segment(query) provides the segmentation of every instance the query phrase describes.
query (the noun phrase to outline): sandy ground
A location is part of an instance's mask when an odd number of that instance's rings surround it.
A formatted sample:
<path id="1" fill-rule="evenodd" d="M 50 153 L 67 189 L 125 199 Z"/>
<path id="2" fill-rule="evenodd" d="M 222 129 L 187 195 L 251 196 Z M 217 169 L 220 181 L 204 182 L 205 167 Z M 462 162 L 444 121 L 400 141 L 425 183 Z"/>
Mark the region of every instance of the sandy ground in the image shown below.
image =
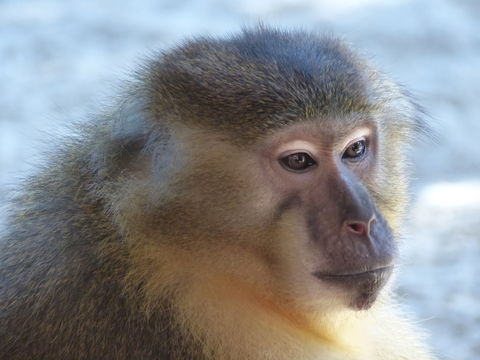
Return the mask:
<path id="1" fill-rule="evenodd" d="M 431 114 L 437 137 L 436 141 L 421 144 L 413 154 L 415 173 L 413 204 L 404 241 L 403 266 L 398 282 L 399 292 L 413 315 L 431 334 L 430 343 L 442 359 L 480 359 L 480 161 L 478 141 L 480 134 L 480 0 L 378 1 L 273 0 L 232 2 L 218 0 L 194 1 L 166 1 L 62 0 L 0 0 L 0 200 L 8 193 L 8 184 L 14 184 L 16 176 L 29 170 L 38 160 L 38 149 L 49 146 L 41 143 L 46 134 L 61 133 L 63 125 L 94 113 L 109 96 L 121 78 L 151 51 L 168 47 L 186 36 L 197 34 L 221 34 L 236 31 L 244 24 L 251 25 L 261 20 L 268 24 L 331 32 L 341 35 L 388 73 L 411 89 Z"/>

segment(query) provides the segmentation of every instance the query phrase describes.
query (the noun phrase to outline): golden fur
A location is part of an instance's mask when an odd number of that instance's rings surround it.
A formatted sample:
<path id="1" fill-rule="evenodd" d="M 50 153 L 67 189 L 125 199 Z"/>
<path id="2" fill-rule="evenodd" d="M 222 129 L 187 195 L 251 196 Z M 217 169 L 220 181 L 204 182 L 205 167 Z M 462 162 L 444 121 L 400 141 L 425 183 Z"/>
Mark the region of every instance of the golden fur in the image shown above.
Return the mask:
<path id="1" fill-rule="evenodd" d="M 315 266 L 329 264 L 328 256 L 314 248 L 300 200 L 276 182 L 264 158 L 275 158 L 277 145 L 286 139 L 323 142 L 318 153 L 326 158 L 335 137 L 344 139 L 360 125 L 369 127 L 378 156 L 368 172 L 361 175 L 357 189 L 371 198 L 386 222 L 384 235 L 400 235 L 402 217 L 407 201 L 407 168 L 404 148 L 424 129 L 421 111 L 406 93 L 336 39 L 299 32 L 285 32 L 261 27 L 227 39 L 198 38 L 152 59 L 137 75 L 111 112 L 104 113 L 78 129 L 78 136 L 67 140 L 51 155 L 37 174 L 25 180 L 11 205 L 8 221 L 0 242 L 0 359 L 160 359 L 225 360 L 232 359 L 319 360 L 433 360 L 417 332 L 397 309 L 390 287 L 384 288 L 372 306 L 359 311 L 349 307 L 345 290 L 312 277 Z M 319 208 L 330 221 L 336 220 L 332 208 Z M 316 195 L 328 195 L 335 203 L 335 194 L 314 188 Z M 338 177 L 332 160 L 324 168 Z M 324 225 L 322 237 L 332 236 L 333 230 Z"/>

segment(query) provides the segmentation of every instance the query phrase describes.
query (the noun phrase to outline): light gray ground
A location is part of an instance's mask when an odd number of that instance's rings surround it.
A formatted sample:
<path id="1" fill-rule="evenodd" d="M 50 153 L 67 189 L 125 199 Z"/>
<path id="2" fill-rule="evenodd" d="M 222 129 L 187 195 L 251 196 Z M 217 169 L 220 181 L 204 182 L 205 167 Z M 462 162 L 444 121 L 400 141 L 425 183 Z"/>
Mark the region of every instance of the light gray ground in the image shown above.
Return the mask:
<path id="1" fill-rule="evenodd" d="M 298 0 L 196 1 L 184 0 L 170 1 L 58 0 L 0 0 L 0 200 L 8 193 L 7 183 L 15 183 L 15 175 L 28 170 L 38 159 L 38 149 L 47 146 L 39 143 L 48 134 L 62 132 L 62 125 L 84 118 L 98 108 L 121 78 L 152 50 L 165 48 L 191 34 L 219 34 L 236 31 L 244 24 L 251 25 L 261 20 L 268 24 L 332 32 L 342 35 L 393 77 L 408 86 L 433 116 L 438 135 L 437 142 L 421 145 L 413 154 L 417 179 L 414 184 L 414 200 L 404 244 L 404 264 L 399 280 L 399 292 L 413 315 L 431 334 L 431 344 L 442 359 L 480 359 L 480 353 L 480 98 L 480 0 L 397 0 L 393 1 L 365 0 L 354 1 Z"/>

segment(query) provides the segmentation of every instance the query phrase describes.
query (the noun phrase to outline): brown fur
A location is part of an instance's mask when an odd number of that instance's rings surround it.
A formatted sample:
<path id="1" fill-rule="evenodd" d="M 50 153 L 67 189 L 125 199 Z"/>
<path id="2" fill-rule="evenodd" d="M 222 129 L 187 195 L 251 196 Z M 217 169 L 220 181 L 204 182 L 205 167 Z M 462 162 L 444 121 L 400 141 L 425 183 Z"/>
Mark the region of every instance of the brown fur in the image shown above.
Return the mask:
<path id="1" fill-rule="evenodd" d="M 196 39 L 150 61 L 131 84 L 114 110 L 81 128 L 79 137 L 67 141 L 36 176 L 29 178 L 13 202 L 8 224 L 0 245 L 0 359 L 325 359 L 377 360 L 432 359 L 395 307 L 387 289 L 368 312 L 340 308 L 333 296 L 313 302 L 303 291 L 303 280 L 292 282 L 291 275 L 302 271 L 298 259 L 309 259 L 310 253 L 293 240 L 306 234 L 295 205 L 299 200 L 292 196 L 279 205 L 276 193 L 266 186 L 257 171 L 259 165 L 252 155 L 262 143 L 283 135 L 283 131 L 349 131 L 362 121 L 372 122 L 377 131 L 382 157 L 374 174 L 363 182 L 395 234 L 398 230 L 406 199 L 406 160 L 400 152 L 422 126 L 417 108 L 399 88 L 351 52 L 338 40 L 297 32 L 289 33 L 259 28 L 228 39 Z"/>

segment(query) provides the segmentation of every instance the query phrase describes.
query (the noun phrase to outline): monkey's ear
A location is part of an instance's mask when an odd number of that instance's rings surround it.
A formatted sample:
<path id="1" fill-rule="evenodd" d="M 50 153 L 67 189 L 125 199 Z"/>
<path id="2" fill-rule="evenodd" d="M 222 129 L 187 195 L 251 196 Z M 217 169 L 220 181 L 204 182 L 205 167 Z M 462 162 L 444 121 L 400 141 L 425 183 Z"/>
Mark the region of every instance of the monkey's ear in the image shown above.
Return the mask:
<path id="1" fill-rule="evenodd" d="M 409 96 L 413 109 L 413 127 L 414 131 L 418 137 L 422 140 L 426 138 L 430 138 L 432 134 L 431 119 L 431 115 L 427 112 L 425 108 L 418 103 L 415 99 Z"/>
<path id="2" fill-rule="evenodd" d="M 139 157 L 143 152 L 148 150 L 148 145 L 150 142 L 150 137 L 153 132 L 152 125 L 144 102 L 135 97 L 129 96 L 118 106 L 116 111 L 108 115 L 103 128 L 98 129 L 94 135 L 94 142 L 92 145 L 90 155 L 90 164 L 91 168 L 97 175 L 104 176 L 113 176 L 120 172 Z"/>
<path id="3" fill-rule="evenodd" d="M 413 133 L 414 141 L 420 144 L 423 143 L 437 142 L 438 140 L 436 131 L 434 129 L 434 121 L 433 117 L 429 114 L 427 110 L 417 102 L 415 98 L 408 94 L 409 99 L 413 109 L 412 119 L 413 123 Z"/>
<path id="4" fill-rule="evenodd" d="M 402 97 L 406 100 L 407 106 L 405 110 L 404 116 L 409 120 L 409 127 L 413 130 L 412 133 L 413 142 L 423 142 L 430 141 L 432 138 L 434 133 L 432 129 L 432 116 L 428 113 L 424 107 L 420 105 L 415 96 L 402 85 L 398 85 L 398 89 Z"/>

